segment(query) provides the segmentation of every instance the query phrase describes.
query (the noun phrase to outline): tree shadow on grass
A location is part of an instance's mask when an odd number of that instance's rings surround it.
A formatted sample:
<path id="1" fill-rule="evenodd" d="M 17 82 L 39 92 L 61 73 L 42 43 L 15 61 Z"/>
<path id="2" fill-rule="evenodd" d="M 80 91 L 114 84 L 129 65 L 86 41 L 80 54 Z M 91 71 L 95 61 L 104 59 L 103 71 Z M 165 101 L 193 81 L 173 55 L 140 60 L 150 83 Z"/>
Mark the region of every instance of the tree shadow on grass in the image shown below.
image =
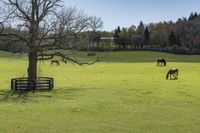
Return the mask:
<path id="1" fill-rule="evenodd" d="M 37 102 L 46 102 L 60 100 L 72 100 L 76 98 L 79 93 L 83 91 L 86 91 L 91 88 L 58 88 L 51 91 L 36 91 L 36 93 L 34 93 L 31 91 L 22 91 L 0 90 L 0 103 L 3 102 L 13 102 L 20 103 Z"/>
<path id="2" fill-rule="evenodd" d="M 29 101 L 29 95 L 28 97 L 29 92 L 27 91 L 14 91 L 10 90 L 8 91 L 4 90 L 0 90 L 0 102 L 10 102 L 8 101 L 22 102 L 24 103 Z"/>

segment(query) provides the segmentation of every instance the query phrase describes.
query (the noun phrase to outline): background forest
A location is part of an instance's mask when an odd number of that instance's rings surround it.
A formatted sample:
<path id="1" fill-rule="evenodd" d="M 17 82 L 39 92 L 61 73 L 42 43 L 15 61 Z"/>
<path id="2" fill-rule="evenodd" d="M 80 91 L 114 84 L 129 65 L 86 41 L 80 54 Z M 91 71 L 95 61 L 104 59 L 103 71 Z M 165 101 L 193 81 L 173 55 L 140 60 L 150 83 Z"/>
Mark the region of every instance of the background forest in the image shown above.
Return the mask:
<path id="1" fill-rule="evenodd" d="M 190 14 L 189 18 L 182 17 L 184 18 L 180 18 L 175 22 L 167 21 L 156 23 L 145 24 L 141 21 L 137 27 L 133 25 L 129 27 L 117 27 L 112 32 L 105 31 L 101 31 L 102 23 L 101 21 L 99 25 L 94 25 L 94 29 L 82 31 L 79 35 L 75 36 L 78 38 L 80 47 L 79 46 L 78 50 L 102 51 L 111 51 L 144 50 L 160 51 L 169 52 L 183 54 L 196 54 L 200 53 L 200 14 L 195 12 Z M 10 51 L 15 52 L 26 52 L 27 50 L 26 46 L 22 42 L 16 41 L 14 45 L 12 39 L 8 39 L 7 37 L 0 37 L 0 50 Z M 13 32 L 17 32 L 20 34 L 25 34 L 26 31 L 18 30 L 18 28 L 10 26 L 8 26 L 4 29 Z M 53 47 L 50 49 L 59 49 L 59 47 Z M 73 40 L 75 37 L 67 38 Z M 61 42 L 65 45 L 64 43 L 70 43 L 68 42 Z"/>

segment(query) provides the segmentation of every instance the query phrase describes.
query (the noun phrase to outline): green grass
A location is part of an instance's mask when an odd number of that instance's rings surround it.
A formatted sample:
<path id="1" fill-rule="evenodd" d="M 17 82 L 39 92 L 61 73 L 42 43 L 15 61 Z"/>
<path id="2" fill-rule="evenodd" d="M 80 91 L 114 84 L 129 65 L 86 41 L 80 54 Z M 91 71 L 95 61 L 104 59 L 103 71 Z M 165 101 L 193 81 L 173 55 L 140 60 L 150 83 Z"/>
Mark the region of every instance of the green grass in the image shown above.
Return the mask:
<path id="1" fill-rule="evenodd" d="M 22 93 L 10 92 L 10 79 L 14 77 L 21 77 L 26 76 L 27 62 L 25 56 L 11 56 L 11 54 L 4 52 L 0 52 L 0 68 L 1 72 L 0 85 L 0 132 L 5 133 L 41 133 L 45 132 L 52 133 L 118 133 L 200 133 L 200 89 L 200 56 L 178 55 L 154 52 L 126 52 L 104 53 L 98 53 L 99 56 L 105 56 L 103 61 L 94 65 L 88 66 L 80 66 L 72 64 L 63 64 L 59 67 L 51 66 L 49 61 L 39 65 L 39 76 L 50 76 L 55 78 L 55 86 L 54 90 L 50 92 Z M 176 66 L 180 71 L 179 80 L 165 80 L 165 75 L 168 69 Z M 155 59 L 159 57 L 166 58 L 168 62 L 167 67 L 155 67 Z"/>

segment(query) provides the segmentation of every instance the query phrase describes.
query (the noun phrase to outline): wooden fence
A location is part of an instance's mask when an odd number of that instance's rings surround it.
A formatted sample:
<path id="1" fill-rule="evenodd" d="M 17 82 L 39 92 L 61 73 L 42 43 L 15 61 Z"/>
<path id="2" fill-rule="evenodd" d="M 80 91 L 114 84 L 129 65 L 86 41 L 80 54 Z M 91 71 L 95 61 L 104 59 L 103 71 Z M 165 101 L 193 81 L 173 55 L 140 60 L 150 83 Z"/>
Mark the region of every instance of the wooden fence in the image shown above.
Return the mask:
<path id="1" fill-rule="evenodd" d="M 22 90 L 26 91 L 30 91 L 33 90 L 31 91 L 40 90 L 49 90 L 49 91 L 53 89 L 54 87 L 54 80 L 53 78 L 45 77 L 38 77 L 37 80 L 29 80 L 26 78 L 17 78 L 11 79 L 11 90 L 19 91 L 18 90 L 24 91 Z"/>

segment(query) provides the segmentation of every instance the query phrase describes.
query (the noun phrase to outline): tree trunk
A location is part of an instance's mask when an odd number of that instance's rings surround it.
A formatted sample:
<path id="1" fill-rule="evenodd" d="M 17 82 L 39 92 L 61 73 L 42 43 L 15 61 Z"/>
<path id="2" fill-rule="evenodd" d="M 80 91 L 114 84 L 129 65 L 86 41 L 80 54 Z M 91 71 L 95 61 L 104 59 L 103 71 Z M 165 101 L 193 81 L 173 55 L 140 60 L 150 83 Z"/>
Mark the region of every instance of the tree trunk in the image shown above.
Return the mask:
<path id="1" fill-rule="evenodd" d="M 28 59 L 29 63 L 28 68 L 28 75 L 29 85 L 32 85 L 28 87 L 30 88 L 28 89 L 32 89 L 34 92 L 36 88 L 35 80 L 36 82 L 37 76 L 37 51 L 32 51 L 28 53 Z"/>

